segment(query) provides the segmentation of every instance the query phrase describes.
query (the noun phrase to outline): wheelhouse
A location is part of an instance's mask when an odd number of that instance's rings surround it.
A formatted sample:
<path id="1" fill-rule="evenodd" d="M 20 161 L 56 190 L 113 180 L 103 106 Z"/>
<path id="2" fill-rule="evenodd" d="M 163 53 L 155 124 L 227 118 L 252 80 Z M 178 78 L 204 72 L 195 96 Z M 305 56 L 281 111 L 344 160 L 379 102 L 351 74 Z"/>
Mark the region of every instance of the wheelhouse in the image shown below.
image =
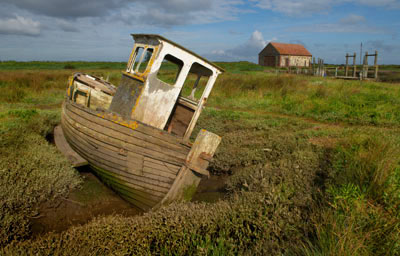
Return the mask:
<path id="1" fill-rule="evenodd" d="M 177 44 L 159 35 L 139 34 L 132 34 L 135 41 L 125 72 L 123 72 L 124 81 L 127 83 L 135 84 L 132 89 L 135 98 L 130 115 L 131 118 L 160 129 L 166 130 L 171 133 L 188 139 L 196 123 L 202 109 L 215 83 L 217 76 L 223 72 L 221 68 L 192 52 Z M 143 87 L 141 88 L 140 83 L 143 83 Z"/>

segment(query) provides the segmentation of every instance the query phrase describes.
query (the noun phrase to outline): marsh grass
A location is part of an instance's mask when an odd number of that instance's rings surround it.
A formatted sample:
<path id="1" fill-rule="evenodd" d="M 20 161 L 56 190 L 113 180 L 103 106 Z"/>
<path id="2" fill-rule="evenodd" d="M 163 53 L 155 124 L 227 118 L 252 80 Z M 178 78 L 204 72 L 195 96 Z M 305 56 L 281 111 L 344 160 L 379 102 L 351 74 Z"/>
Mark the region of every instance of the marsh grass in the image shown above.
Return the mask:
<path id="1" fill-rule="evenodd" d="M 246 254 L 251 255 L 369 255 L 400 254 L 400 218 L 399 123 L 400 117 L 398 112 L 400 91 L 396 85 L 369 82 L 364 83 L 299 76 L 267 74 L 260 66 L 242 63 L 220 63 L 229 71 L 220 77 L 194 132 L 204 128 L 222 136 L 222 141 L 210 166 L 210 170 L 214 175 L 229 174 L 226 184 L 226 196 L 215 203 L 175 203 L 136 217 L 110 216 L 98 218 L 84 225 L 72 227 L 60 233 L 50 233 L 34 239 L 30 235 L 30 217 L 38 217 L 37 205 L 68 195 L 69 190 L 79 187 L 80 179 L 66 161 L 45 138 L 59 121 L 59 105 L 64 97 L 67 77 L 75 71 L 63 69 L 65 62 L 58 70 L 0 71 L 0 78 L 0 212 L 0 255 L 44 254 L 61 255 L 111 254 L 116 255 L 148 255 L 152 254 L 185 255 L 197 254 L 210 255 Z M 97 69 L 90 73 L 110 79 L 116 86 L 120 78 L 119 70 Z M 188 78 L 188 84 L 193 83 L 195 78 Z"/>
<path id="2" fill-rule="evenodd" d="M 276 132 L 284 127 L 289 133 L 299 129 L 299 125 L 287 119 L 283 119 L 278 122 L 268 117 L 256 120 L 254 115 L 243 113 L 226 113 L 222 111 L 206 111 L 201 122 L 211 122 L 211 130 L 223 133 L 226 144 L 222 144 L 212 169 L 221 172 L 235 170 L 229 185 L 229 194 L 227 198 L 212 204 L 200 203 L 175 203 L 139 217 L 126 218 L 119 216 L 99 218 L 84 226 L 72 228 L 60 234 L 49 234 L 36 240 L 28 240 L 24 242 L 11 244 L 3 250 L 4 254 L 57 254 L 72 255 L 93 253 L 100 254 L 132 254 L 136 255 L 157 254 L 187 255 L 198 254 L 224 255 L 231 254 L 271 254 L 288 253 L 301 242 L 304 235 L 313 231 L 305 224 L 310 213 L 308 204 L 312 203 L 313 181 L 323 157 L 322 150 L 316 149 L 307 143 L 307 139 L 297 135 L 284 136 Z M 304 123 L 300 127 L 306 130 L 310 126 Z M 271 152 L 262 149 L 271 148 Z M 216 122 L 221 119 L 225 122 Z"/>
<path id="3" fill-rule="evenodd" d="M 309 255 L 398 255 L 400 251 L 400 219 L 399 208 L 400 202 L 399 198 L 400 190 L 399 182 L 400 158 L 398 145 L 375 135 L 367 136 L 357 136 L 341 142 L 334 157 L 332 174 L 326 193 L 327 198 L 320 210 L 315 210 L 313 221 L 315 226 L 316 240 L 304 251 Z"/>
<path id="4" fill-rule="evenodd" d="M 258 74 L 224 74 L 217 81 L 215 88 L 210 97 L 210 106 L 239 109 L 250 109 L 254 110 L 261 109 L 266 111 L 312 118 L 327 122 L 344 122 L 350 124 L 393 126 L 400 124 L 400 114 L 394 110 L 400 107 L 400 101 L 398 95 L 400 94 L 399 87 L 393 84 L 385 84 L 373 82 L 363 82 L 327 79 L 320 79 L 312 77 L 288 75 L 277 75 L 258 72 Z"/>

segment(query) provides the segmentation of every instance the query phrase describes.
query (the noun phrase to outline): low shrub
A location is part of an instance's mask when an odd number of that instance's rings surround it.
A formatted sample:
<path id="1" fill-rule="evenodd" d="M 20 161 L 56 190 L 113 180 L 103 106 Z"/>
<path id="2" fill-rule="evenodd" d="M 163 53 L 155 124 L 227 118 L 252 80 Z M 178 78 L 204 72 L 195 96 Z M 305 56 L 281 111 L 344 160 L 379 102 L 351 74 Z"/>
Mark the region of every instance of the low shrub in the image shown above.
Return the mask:
<path id="1" fill-rule="evenodd" d="M 59 122 L 59 117 L 57 114 L 46 112 L 41 113 L 35 110 L 17 110 L 8 111 L 8 120 L 0 125 L 0 231 L 0 246 L 3 246 L 11 241 L 25 239 L 30 236 L 30 218 L 35 216 L 41 203 L 46 202 L 50 202 L 59 197 L 67 195 L 71 189 L 76 188 L 80 183 L 80 179 L 75 170 L 71 168 L 68 162 L 57 150 L 53 145 L 49 145 L 45 138 L 46 135 L 52 132 L 55 124 Z"/>

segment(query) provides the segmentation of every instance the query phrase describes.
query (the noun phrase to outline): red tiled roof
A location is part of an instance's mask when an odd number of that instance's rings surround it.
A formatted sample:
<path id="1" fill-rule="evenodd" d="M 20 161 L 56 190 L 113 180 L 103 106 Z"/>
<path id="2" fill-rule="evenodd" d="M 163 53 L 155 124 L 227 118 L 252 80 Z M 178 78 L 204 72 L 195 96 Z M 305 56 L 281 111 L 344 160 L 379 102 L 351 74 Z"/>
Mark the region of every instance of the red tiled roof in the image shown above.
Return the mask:
<path id="1" fill-rule="evenodd" d="M 308 56 L 312 56 L 312 55 L 303 45 L 297 44 L 289 44 L 283 43 L 271 42 L 270 44 L 282 55 L 291 55 Z"/>

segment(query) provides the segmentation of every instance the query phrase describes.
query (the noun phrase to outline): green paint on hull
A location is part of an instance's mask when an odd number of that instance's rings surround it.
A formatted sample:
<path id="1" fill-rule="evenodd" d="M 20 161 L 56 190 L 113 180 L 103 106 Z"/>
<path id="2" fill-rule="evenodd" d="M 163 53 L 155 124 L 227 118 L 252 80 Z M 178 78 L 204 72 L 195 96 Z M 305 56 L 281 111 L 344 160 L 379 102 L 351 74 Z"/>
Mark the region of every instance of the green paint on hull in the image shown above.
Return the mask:
<path id="1" fill-rule="evenodd" d="M 134 193 L 134 191 L 132 188 L 132 192 L 129 192 L 129 188 L 128 184 L 124 182 L 114 174 L 102 168 L 95 166 L 91 164 L 91 167 L 104 183 L 115 191 L 124 199 L 142 210 L 146 210 L 148 209 L 143 209 L 143 207 L 139 206 L 137 201 L 142 202 L 140 201 L 145 201 L 150 200 L 147 204 L 151 205 L 147 208 L 151 208 L 150 206 L 154 204 L 154 203 L 151 199 L 141 198 L 137 197 Z M 126 188 L 127 189 L 122 189 L 121 186 L 125 186 Z M 115 184 L 119 184 L 119 186 L 117 185 Z"/>
<path id="2" fill-rule="evenodd" d="M 191 201 L 191 200 L 197 189 L 197 187 L 196 183 L 191 184 L 193 185 L 185 186 L 183 189 L 183 197 L 184 201 Z"/>

